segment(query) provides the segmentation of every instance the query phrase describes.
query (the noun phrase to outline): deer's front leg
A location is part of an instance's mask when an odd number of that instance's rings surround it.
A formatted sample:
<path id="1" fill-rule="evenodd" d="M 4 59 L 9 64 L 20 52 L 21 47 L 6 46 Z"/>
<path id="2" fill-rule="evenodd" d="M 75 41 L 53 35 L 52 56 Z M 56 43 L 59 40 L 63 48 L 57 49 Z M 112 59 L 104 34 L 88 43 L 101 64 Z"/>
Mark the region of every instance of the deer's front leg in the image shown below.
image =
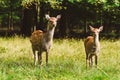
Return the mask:
<path id="1" fill-rule="evenodd" d="M 49 51 L 50 50 L 46 51 L 46 67 L 48 64 L 48 57 Z"/>
<path id="2" fill-rule="evenodd" d="M 97 66 L 98 56 L 96 54 L 95 56 L 95 62 L 97 68 Z"/>
<path id="3" fill-rule="evenodd" d="M 34 57 L 34 66 L 36 66 L 37 61 L 36 52 L 32 47 L 32 49 Z"/>
<path id="4" fill-rule="evenodd" d="M 87 69 L 89 61 L 88 53 L 86 53 L 86 69 Z"/>
<path id="5" fill-rule="evenodd" d="M 36 55 L 38 54 L 34 53 L 34 65 L 35 67 L 37 62 L 37 58 Z"/>
<path id="6" fill-rule="evenodd" d="M 92 58 L 92 54 L 90 54 L 89 57 L 89 66 L 92 67 L 93 62 Z"/>
<path id="7" fill-rule="evenodd" d="M 42 63 L 42 52 L 38 52 L 38 60 L 40 67 Z"/>

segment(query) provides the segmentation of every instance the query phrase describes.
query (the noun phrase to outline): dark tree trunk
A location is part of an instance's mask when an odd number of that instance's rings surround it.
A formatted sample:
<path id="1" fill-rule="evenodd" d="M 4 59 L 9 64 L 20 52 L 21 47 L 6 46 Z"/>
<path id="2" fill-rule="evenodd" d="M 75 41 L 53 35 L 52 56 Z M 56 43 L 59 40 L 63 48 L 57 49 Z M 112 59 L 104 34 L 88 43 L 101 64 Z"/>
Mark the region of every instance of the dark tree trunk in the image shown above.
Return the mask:
<path id="1" fill-rule="evenodd" d="M 44 28 L 44 20 L 43 19 L 45 15 L 43 14 L 45 14 L 44 11 L 44 3 L 42 2 L 40 3 L 38 3 L 37 8 L 37 22 L 36 29 L 38 29 L 43 30 Z"/>
<path id="2" fill-rule="evenodd" d="M 23 11 L 23 15 L 22 24 L 21 31 L 23 36 L 30 36 L 31 34 L 31 28 L 34 27 L 34 20 L 33 11 L 30 9 L 24 9 Z"/>
<path id="3" fill-rule="evenodd" d="M 61 11 L 61 16 L 62 16 L 60 20 L 59 33 L 60 37 L 65 37 L 66 35 L 66 31 L 67 25 L 66 24 L 67 14 L 65 9 L 63 8 Z M 63 7 L 65 7 L 67 2 L 67 0 L 64 0 L 62 4 Z"/>
<path id="4" fill-rule="evenodd" d="M 87 21 L 85 18 L 84 23 L 85 27 L 84 28 L 84 32 L 86 35 L 88 31 L 87 26 L 88 28 Z"/>
<path id="5" fill-rule="evenodd" d="M 45 3 L 41 2 L 40 11 L 41 9 L 40 14 L 40 29 L 42 29 L 42 31 L 45 27 L 44 23 L 45 11 L 44 12 L 45 8 L 44 7 Z"/>

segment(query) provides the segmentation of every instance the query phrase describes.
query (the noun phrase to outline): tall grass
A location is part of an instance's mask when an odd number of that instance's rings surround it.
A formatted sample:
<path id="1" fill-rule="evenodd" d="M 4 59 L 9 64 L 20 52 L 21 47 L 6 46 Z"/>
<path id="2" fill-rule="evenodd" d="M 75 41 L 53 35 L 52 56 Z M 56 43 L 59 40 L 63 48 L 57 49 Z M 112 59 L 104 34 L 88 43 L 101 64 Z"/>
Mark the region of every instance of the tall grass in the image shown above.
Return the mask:
<path id="1" fill-rule="evenodd" d="M 16 36 L 17 37 L 5 38 L 0 37 L 0 80 L 120 80 L 120 40 L 113 41 L 111 40 L 101 40 L 101 52 L 99 56 L 99 60 L 98 62 L 99 68 L 92 68 L 86 69 L 85 66 L 85 54 L 83 42 L 80 38 L 80 40 L 70 39 L 55 39 L 51 50 L 50 49 L 49 58 L 49 65 L 47 66 L 45 66 L 45 53 L 43 53 L 43 64 L 42 68 L 39 68 L 37 65 L 35 69 L 33 65 L 33 56 L 30 43 L 29 38 L 24 38 Z"/>

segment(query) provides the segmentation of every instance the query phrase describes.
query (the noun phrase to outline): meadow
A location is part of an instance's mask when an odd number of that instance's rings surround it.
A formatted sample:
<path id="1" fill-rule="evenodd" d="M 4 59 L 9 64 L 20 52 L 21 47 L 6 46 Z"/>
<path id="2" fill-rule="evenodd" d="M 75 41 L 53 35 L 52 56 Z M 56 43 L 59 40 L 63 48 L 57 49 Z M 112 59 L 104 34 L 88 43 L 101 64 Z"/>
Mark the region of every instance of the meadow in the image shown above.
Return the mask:
<path id="1" fill-rule="evenodd" d="M 85 57 L 85 53 L 83 41 L 82 39 L 54 39 L 53 45 L 50 51 L 49 56 L 49 63 L 47 67 L 45 64 L 45 53 L 42 54 L 43 58 L 42 68 L 39 68 L 38 63 L 36 67 L 34 67 L 33 62 L 33 56 L 31 46 L 29 39 L 30 38 L 24 38 L 17 36 L 13 37 L 0 37 L 0 80 L 120 80 L 120 39 L 116 40 L 110 40 L 102 39 L 100 40 L 101 44 L 101 52 L 99 56 L 98 63 L 99 68 L 94 68 L 96 67 L 86 69 Z"/>

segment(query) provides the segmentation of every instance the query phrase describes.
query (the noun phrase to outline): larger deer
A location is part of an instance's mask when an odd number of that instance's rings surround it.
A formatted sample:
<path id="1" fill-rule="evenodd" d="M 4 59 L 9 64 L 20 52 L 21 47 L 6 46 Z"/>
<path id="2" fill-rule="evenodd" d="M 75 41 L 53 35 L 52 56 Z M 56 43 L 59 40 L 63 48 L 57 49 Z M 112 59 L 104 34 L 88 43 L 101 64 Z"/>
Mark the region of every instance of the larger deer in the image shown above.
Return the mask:
<path id="1" fill-rule="evenodd" d="M 84 43 L 86 55 L 86 69 L 87 67 L 88 62 L 90 67 L 91 66 L 92 68 L 93 64 L 93 56 L 95 56 L 95 63 L 97 68 L 98 56 L 100 52 L 100 48 L 99 35 L 100 31 L 104 30 L 103 29 L 103 26 L 102 26 L 98 28 L 94 28 L 91 26 L 89 26 L 91 31 L 93 32 L 93 36 L 89 36 L 85 39 Z"/>
<path id="2" fill-rule="evenodd" d="M 48 57 L 49 51 L 51 47 L 53 40 L 54 31 L 57 24 L 57 22 L 61 17 L 61 15 L 57 15 L 57 17 L 50 17 L 49 15 L 45 15 L 45 16 L 48 21 L 47 28 L 47 32 L 45 33 L 42 32 L 44 31 L 38 30 L 34 31 L 31 36 L 30 39 L 30 41 L 32 45 L 32 49 L 34 56 L 34 64 L 36 67 L 37 57 L 38 54 L 38 61 L 41 67 L 42 59 L 42 52 L 44 52 L 45 50 L 46 54 L 46 66 L 48 63 Z M 38 53 L 36 53 L 37 50 Z"/>

